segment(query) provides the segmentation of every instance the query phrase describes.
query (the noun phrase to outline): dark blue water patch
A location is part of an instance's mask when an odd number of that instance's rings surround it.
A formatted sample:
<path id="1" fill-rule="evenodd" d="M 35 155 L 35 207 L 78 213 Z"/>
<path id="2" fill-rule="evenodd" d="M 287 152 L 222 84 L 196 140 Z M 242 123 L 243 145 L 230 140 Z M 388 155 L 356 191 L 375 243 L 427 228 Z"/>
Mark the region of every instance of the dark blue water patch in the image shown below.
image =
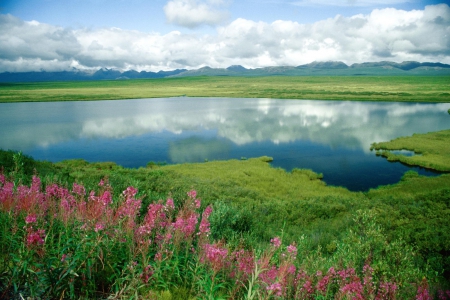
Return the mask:
<path id="1" fill-rule="evenodd" d="M 216 130 L 203 131 L 200 136 L 198 132 L 185 132 L 177 134 L 165 131 L 155 134 L 146 134 L 118 139 L 108 138 L 83 138 L 53 145 L 51 149 L 46 147 L 38 147 L 26 153 L 37 159 L 56 162 L 68 159 L 82 158 L 90 162 L 98 162 L 111 161 L 128 168 L 134 168 L 145 167 L 149 162 L 182 163 L 187 163 L 268 156 L 273 158 L 272 167 L 278 167 L 290 172 L 293 168 L 310 169 L 317 173 L 323 173 L 323 179 L 328 185 L 345 187 L 352 191 L 364 191 L 381 186 L 399 182 L 406 171 L 413 170 L 424 176 L 436 176 L 441 173 L 418 167 L 412 167 L 397 163 L 390 162 L 382 157 L 376 156 L 374 152 L 367 152 L 357 149 L 349 149 L 342 147 L 334 147 L 302 140 L 288 143 L 277 144 L 270 141 L 257 142 L 241 145 L 237 145 L 224 138 L 217 138 Z"/>
<path id="2" fill-rule="evenodd" d="M 318 144 L 307 141 L 298 141 L 280 145 L 269 142 L 259 143 L 243 147 L 239 147 L 232 152 L 236 158 L 241 156 L 250 157 L 249 154 L 253 153 L 257 156 L 261 156 L 266 155 L 274 158 L 271 166 L 282 168 L 289 172 L 295 168 L 310 169 L 317 173 L 323 173 L 323 179 L 328 185 L 337 186 L 342 186 L 352 191 L 365 191 L 383 185 L 393 184 L 399 182 L 404 173 L 410 170 L 417 171 L 420 175 L 429 176 L 438 176 L 442 173 L 418 167 L 407 166 L 396 162 L 390 162 L 383 158 L 377 156 L 371 152 L 366 152 L 356 149 L 347 149 L 342 147 L 332 148 L 327 145 Z"/>

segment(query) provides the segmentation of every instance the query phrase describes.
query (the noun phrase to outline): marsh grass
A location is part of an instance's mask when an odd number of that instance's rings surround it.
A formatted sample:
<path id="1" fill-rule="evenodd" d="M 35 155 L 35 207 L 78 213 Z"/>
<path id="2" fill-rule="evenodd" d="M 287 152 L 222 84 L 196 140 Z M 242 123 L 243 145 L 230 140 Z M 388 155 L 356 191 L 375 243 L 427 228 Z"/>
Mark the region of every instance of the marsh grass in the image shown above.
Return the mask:
<path id="1" fill-rule="evenodd" d="M 450 171 L 450 129 L 441 131 L 424 134 L 415 134 L 409 137 L 402 137 L 386 142 L 376 143 L 372 144 L 371 149 L 382 150 L 379 154 L 385 157 L 390 161 L 399 161 L 405 164 L 419 166 L 440 171 Z M 408 150 L 413 152 L 417 155 L 407 156 L 399 154 L 395 154 L 391 152 L 393 150 Z"/>
<path id="2" fill-rule="evenodd" d="M 305 293 L 314 293 L 310 298 L 329 299 L 350 297 L 350 286 L 367 298 L 381 291 L 396 293 L 398 299 L 409 299 L 446 289 L 450 272 L 450 174 L 429 178 L 408 171 L 399 183 L 363 192 L 351 192 L 343 188 L 329 186 L 312 170 L 295 170 L 288 172 L 270 166 L 271 157 L 175 165 L 149 164 L 147 168 L 127 169 L 110 162 L 90 163 L 80 159 L 53 163 L 34 161 L 31 157 L 12 151 L 0 151 L 0 163 L 5 176 L 1 178 L 0 247 L 0 290 L 10 295 L 64 295 L 68 298 L 112 297 L 117 299 L 144 298 L 169 299 L 210 298 L 253 299 L 279 299 L 285 296 L 277 296 L 280 289 L 294 295 L 286 298 L 308 298 Z M 186 192 L 195 189 L 202 199 L 202 206 L 196 210 L 198 231 L 204 210 L 211 204 L 209 239 L 191 243 L 196 252 L 176 249 L 170 243 L 164 249 L 175 254 L 160 264 L 153 259 L 159 248 L 154 248 L 149 256 L 143 255 L 127 228 L 133 224 L 127 221 L 108 223 L 99 217 L 106 214 L 90 214 L 90 232 L 81 230 L 83 224 L 53 217 L 61 214 L 49 214 L 31 229 L 28 225 L 34 223 L 32 214 L 45 206 L 9 204 L 49 198 L 47 188 L 69 189 L 69 194 L 89 204 L 92 199 L 109 199 L 104 192 L 112 194 L 112 203 L 96 208 L 115 212 L 126 202 L 122 192 L 132 187 L 140 191 L 134 196 L 142 204 L 134 219 L 134 224 L 144 224 L 149 208 L 170 197 L 178 211 L 186 204 Z M 215 269 L 201 258 L 201 243 L 206 243 L 219 253 L 244 250 L 259 258 L 271 257 L 273 273 L 289 282 L 287 289 L 260 266 L 254 267 L 240 285 L 228 277 L 228 271 Z M 272 253 L 269 241 L 277 236 L 298 248 L 296 260 L 291 262 L 296 268 L 298 280 L 305 289 L 300 290 L 286 273 L 288 265 L 283 265 L 282 252 Z M 111 224 L 108 232 L 123 233 L 119 241 L 112 235 L 101 235 L 106 224 Z M 448 140 L 450 136 L 442 134 L 428 134 L 436 140 Z M 371 285 L 360 285 L 371 273 L 374 280 Z M 334 277 L 338 271 L 348 275 L 343 282 Z M 37 247 L 30 249 L 26 243 L 28 236 Z M 71 252 L 70 260 L 60 261 L 67 251 Z M 50 198 L 56 204 L 63 202 L 61 196 Z M 39 186 L 33 177 L 41 174 L 42 182 Z M 145 284 L 141 278 L 154 278 Z M 87 193 L 80 197 L 82 186 Z M 283 244 L 282 250 L 287 252 L 287 244 Z M 157 231 L 161 237 L 165 231 Z M 20 207 L 21 213 L 13 212 Z"/>
<path id="3" fill-rule="evenodd" d="M 302 235 L 296 242 L 284 243 L 284 234 L 273 237 L 263 245 L 254 244 L 250 241 L 233 245 L 222 239 L 212 239 L 215 230 L 221 230 L 220 218 L 210 218 L 215 209 L 219 215 L 227 210 L 224 205 L 209 205 L 203 209 L 196 190 L 191 190 L 181 199 L 166 198 L 142 207 L 142 194 L 130 186 L 117 196 L 107 179 L 102 179 L 90 193 L 82 184 L 74 183 L 71 189 L 48 181 L 44 183 L 36 176 L 32 177 L 30 186 L 15 183 L 13 175 L 0 174 L 0 245 L 3 251 L 0 267 L 0 298 L 85 299 L 302 299 L 396 299 L 417 298 L 442 293 L 440 299 L 450 299 L 450 291 L 445 292 L 438 284 L 434 275 L 421 267 L 415 257 L 415 250 L 400 239 L 394 239 L 386 243 L 387 237 L 379 224 L 375 211 L 356 211 L 343 239 L 336 243 L 333 254 L 325 257 L 320 248 L 311 249 L 309 239 Z M 145 213 L 138 218 L 141 207 Z"/>
<path id="4" fill-rule="evenodd" d="M 0 83 L 0 102 L 43 101 L 93 100 L 180 97 L 178 96 L 197 97 L 265 98 L 284 99 L 352 100 L 379 101 L 436 102 L 450 102 L 450 89 L 447 76 L 428 77 L 406 76 L 382 76 L 378 77 L 342 76 L 272 76 L 270 77 L 195 77 L 133 80 L 116 80 L 73 82 L 13 83 Z"/>

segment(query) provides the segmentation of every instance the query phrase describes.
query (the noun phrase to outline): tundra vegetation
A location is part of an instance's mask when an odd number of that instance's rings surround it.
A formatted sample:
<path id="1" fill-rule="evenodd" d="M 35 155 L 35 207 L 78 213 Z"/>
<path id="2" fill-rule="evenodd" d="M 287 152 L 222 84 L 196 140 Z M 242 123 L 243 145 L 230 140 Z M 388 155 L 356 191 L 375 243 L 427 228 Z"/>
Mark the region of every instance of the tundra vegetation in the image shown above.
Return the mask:
<path id="1" fill-rule="evenodd" d="M 363 192 L 350 192 L 344 188 L 327 186 L 314 171 L 297 169 L 289 172 L 269 166 L 270 157 L 176 165 L 149 163 L 146 168 L 132 169 L 124 168 L 113 163 L 90 163 L 79 159 L 55 163 L 36 161 L 20 152 L 0 151 L 0 202 L 0 298 L 22 298 L 202 299 L 450 299 L 450 173 L 430 178 L 408 171 L 399 183 Z M 448 131 L 413 137 L 450 141 Z M 448 161 L 448 151 L 435 152 L 435 164 Z M 393 148 L 407 148 L 403 143 Z"/>
<path id="2" fill-rule="evenodd" d="M 448 82 L 448 76 L 286 76 L 240 77 L 200 76 L 194 77 L 151 79 L 66 82 L 14 83 L 0 83 L 0 102 L 45 101 L 124 99 L 175 97 L 179 96 L 200 97 L 266 98 L 285 99 L 355 100 L 362 101 L 404 101 L 427 102 L 450 102 L 450 86 Z"/>
<path id="3" fill-rule="evenodd" d="M 140 169 L 124 168 L 112 162 L 90 163 L 81 159 L 53 163 L 35 160 L 19 152 L 0 150 L 0 298 L 69 299 L 423 299 L 450 299 L 450 173 L 431 178 L 407 171 L 399 183 L 363 192 L 353 192 L 341 187 L 327 186 L 313 170 L 295 169 L 290 172 L 270 166 L 271 157 L 174 165 L 151 163 Z M 242 97 L 442 102 L 450 102 L 449 77 L 262 77 L 246 78 L 206 77 L 116 81 L 0 84 L 0 102 L 120 99 L 181 96 Z M 447 130 L 372 145 L 384 156 L 409 164 L 448 171 L 450 135 Z M 385 151 L 403 149 L 414 151 L 415 156 L 405 157 Z"/>

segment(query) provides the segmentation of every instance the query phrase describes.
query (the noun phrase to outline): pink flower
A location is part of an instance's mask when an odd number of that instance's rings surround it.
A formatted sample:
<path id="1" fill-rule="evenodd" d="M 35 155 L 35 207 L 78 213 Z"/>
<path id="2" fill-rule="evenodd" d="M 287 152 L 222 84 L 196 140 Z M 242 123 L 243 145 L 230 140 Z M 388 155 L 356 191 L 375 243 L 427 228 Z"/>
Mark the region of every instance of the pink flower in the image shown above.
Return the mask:
<path id="1" fill-rule="evenodd" d="M 198 222 L 198 215 L 193 213 L 186 218 L 181 217 L 183 216 L 178 216 L 173 226 L 175 229 L 179 230 L 184 234 L 185 238 L 191 237 L 193 233 L 194 233 L 196 229 L 196 225 Z"/>
<path id="2" fill-rule="evenodd" d="M 255 264 L 253 254 L 252 252 L 241 249 L 241 250 L 234 252 L 233 255 L 236 259 L 237 265 L 238 270 L 248 276 L 252 274 L 253 270 Z"/>
<path id="3" fill-rule="evenodd" d="M 189 198 L 194 199 L 196 198 L 197 194 L 198 193 L 194 190 L 192 190 L 187 193 L 187 194 Z"/>
<path id="4" fill-rule="evenodd" d="M 105 228 L 104 224 L 103 224 L 99 222 L 99 223 L 96 224 L 94 230 L 96 232 L 103 230 Z"/>
<path id="5" fill-rule="evenodd" d="M 295 258 L 297 254 L 297 247 L 294 247 L 296 246 L 292 244 L 287 247 L 287 251 Z"/>
<path id="6" fill-rule="evenodd" d="M 105 206 L 111 203 L 112 203 L 112 196 L 110 192 L 109 191 L 105 191 L 100 197 L 100 200 Z"/>
<path id="7" fill-rule="evenodd" d="M 322 278 L 322 280 L 321 278 L 317 284 L 316 289 L 323 294 L 325 294 L 327 290 L 328 286 L 330 282 L 330 276 L 327 275 Z"/>
<path id="8" fill-rule="evenodd" d="M 220 248 L 220 245 L 216 244 L 205 244 L 204 247 L 204 251 L 205 255 L 202 259 L 207 261 L 215 272 L 217 272 L 225 266 L 226 260 L 228 253 L 228 249 L 224 248 Z"/>
<path id="9" fill-rule="evenodd" d="M 135 188 L 131 186 L 129 187 L 124 191 L 123 190 L 123 194 L 127 197 L 131 198 L 135 196 L 137 193 L 137 189 L 135 189 Z"/>
<path id="10" fill-rule="evenodd" d="M 144 283 L 148 283 L 148 282 L 153 275 L 154 272 L 152 267 L 153 266 L 149 265 L 145 267 L 143 272 L 140 276 L 141 278 Z"/>
<path id="11" fill-rule="evenodd" d="M 196 199 L 194 200 L 195 206 L 198 210 L 201 206 L 201 201 L 198 199 Z"/>
<path id="12" fill-rule="evenodd" d="M 80 196 L 84 196 L 86 193 L 86 191 L 83 185 L 78 185 L 77 183 L 73 183 L 73 187 L 72 189 L 73 193 L 74 193 Z"/>
<path id="13" fill-rule="evenodd" d="M 268 291 L 272 292 L 273 295 L 280 297 L 282 296 L 282 287 L 280 283 L 274 283 L 272 284 L 266 288 Z"/>
<path id="14" fill-rule="evenodd" d="M 276 266 L 272 266 L 269 270 L 262 272 L 261 273 L 259 276 L 260 278 L 264 283 L 269 284 L 273 283 L 276 279 L 278 274 L 278 268 L 277 270 Z"/>
<path id="15" fill-rule="evenodd" d="M 26 216 L 25 221 L 27 224 L 34 223 L 37 221 L 37 218 L 35 214 L 29 214 L 31 215 L 27 215 L 27 218 Z"/>
<path id="16" fill-rule="evenodd" d="M 67 256 L 66 254 L 63 254 L 61 260 L 61 262 L 64 262 L 66 260 Z"/>
<path id="17" fill-rule="evenodd" d="M 281 245 L 281 241 L 279 237 L 275 237 L 270 240 L 270 241 L 275 248 L 279 248 Z"/>
<path id="18" fill-rule="evenodd" d="M 199 228 L 199 232 L 198 234 L 211 232 L 210 231 L 210 223 L 208 219 L 212 211 L 212 210 L 211 206 L 208 206 L 204 211 L 202 215 L 202 219 Z"/>
<path id="19" fill-rule="evenodd" d="M 421 284 L 418 288 L 416 296 L 416 300 L 431 300 L 432 298 L 429 294 L 428 287 L 428 283 L 426 279 L 424 279 Z"/>
<path id="20" fill-rule="evenodd" d="M 173 199 L 169 198 L 168 198 L 166 202 L 166 208 L 175 209 L 174 203 Z"/>
<path id="21" fill-rule="evenodd" d="M 40 245 L 44 244 L 45 232 L 45 230 L 41 229 L 39 229 L 35 231 L 30 231 L 27 236 L 27 246 Z"/>

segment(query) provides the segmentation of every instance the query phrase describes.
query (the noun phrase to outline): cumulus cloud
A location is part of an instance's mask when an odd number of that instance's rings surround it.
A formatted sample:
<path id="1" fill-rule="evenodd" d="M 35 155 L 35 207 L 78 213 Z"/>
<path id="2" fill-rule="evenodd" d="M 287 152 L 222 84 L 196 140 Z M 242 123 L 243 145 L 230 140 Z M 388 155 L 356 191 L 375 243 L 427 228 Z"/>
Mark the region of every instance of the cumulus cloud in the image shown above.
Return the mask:
<path id="1" fill-rule="evenodd" d="M 228 19 L 229 13 L 218 8 L 224 3 L 220 0 L 209 0 L 205 1 L 195 0 L 170 0 L 164 8 L 164 11 L 168 22 L 174 24 L 190 28 L 194 28 L 203 25 L 207 25 L 214 26 L 219 24 Z"/>
<path id="2" fill-rule="evenodd" d="M 292 2 L 293 5 L 300 6 L 307 6 L 311 7 L 324 6 L 338 6 L 342 7 L 349 6 L 370 7 L 382 5 L 384 6 L 389 5 L 396 5 L 409 2 L 411 1 L 407 0 L 345 0 L 301 0 Z"/>
<path id="3" fill-rule="evenodd" d="M 201 35 L 194 32 L 186 33 L 175 31 L 164 34 L 125 30 L 117 28 L 89 29 L 68 29 L 32 21 L 26 22 L 10 15 L 0 15 L 0 72 L 9 71 L 67 70 L 71 68 L 97 68 L 104 67 L 125 70 L 129 69 L 153 71 L 168 70 L 179 68 L 222 67 L 239 64 L 251 68 L 270 66 L 295 66 L 316 61 L 342 61 L 348 64 L 370 61 L 390 60 L 399 62 L 411 60 L 450 63 L 450 7 L 445 4 L 427 6 L 422 10 L 405 11 L 391 8 L 373 10 L 369 15 L 357 15 L 350 17 L 338 16 L 311 24 L 302 24 L 297 22 L 281 20 L 270 23 L 239 19 L 218 28 L 215 34 Z"/>

